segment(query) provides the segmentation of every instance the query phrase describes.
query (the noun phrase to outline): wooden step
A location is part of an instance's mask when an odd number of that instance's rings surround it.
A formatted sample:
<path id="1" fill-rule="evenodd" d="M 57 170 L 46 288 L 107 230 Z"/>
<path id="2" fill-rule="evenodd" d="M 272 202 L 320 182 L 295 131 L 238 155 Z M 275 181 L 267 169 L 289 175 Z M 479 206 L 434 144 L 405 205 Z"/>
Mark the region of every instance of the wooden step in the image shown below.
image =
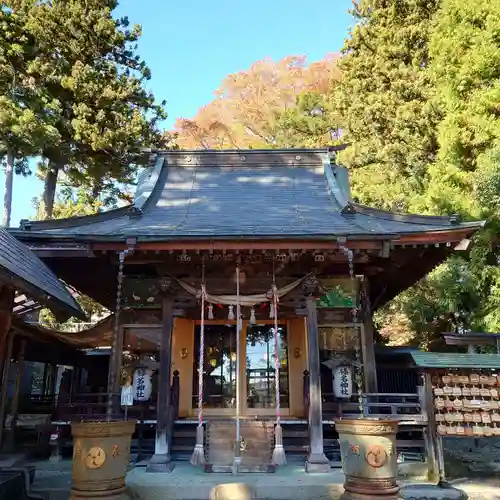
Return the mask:
<path id="1" fill-rule="evenodd" d="M 192 431 L 178 431 L 174 430 L 173 434 L 173 438 L 196 438 L 196 430 Z"/>
<path id="2" fill-rule="evenodd" d="M 304 430 L 305 431 L 291 431 L 287 429 L 283 428 L 283 438 L 306 438 L 310 437 L 308 431 Z"/>
<path id="3" fill-rule="evenodd" d="M 240 434 L 243 438 L 241 456 L 241 463 L 242 469 L 252 469 L 261 468 L 266 471 L 271 462 L 272 452 L 274 445 L 274 424 L 271 422 L 246 420 L 240 423 Z M 208 459 L 208 463 L 212 466 L 214 471 L 221 467 L 229 467 L 233 464 L 234 456 L 235 422 L 217 421 L 208 421 L 206 435 Z"/>

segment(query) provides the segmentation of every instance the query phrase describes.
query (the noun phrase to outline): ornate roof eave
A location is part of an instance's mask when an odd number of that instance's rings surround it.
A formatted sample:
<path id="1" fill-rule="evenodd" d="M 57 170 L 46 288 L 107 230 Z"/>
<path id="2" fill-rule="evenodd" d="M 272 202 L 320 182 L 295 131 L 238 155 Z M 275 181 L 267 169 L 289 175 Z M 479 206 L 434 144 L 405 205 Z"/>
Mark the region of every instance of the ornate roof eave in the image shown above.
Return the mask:
<path id="1" fill-rule="evenodd" d="M 432 231 L 426 231 L 403 234 L 372 234 L 374 233 L 325 237 L 324 235 L 290 235 L 282 234 L 263 237 L 243 236 L 239 237 L 219 235 L 193 238 L 194 237 L 176 236 L 140 237 L 136 238 L 136 250 L 161 250 L 163 246 L 165 250 L 222 249 L 243 249 L 247 247 L 256 249 L 256 245 L 264 249 L 293 248 L 301 245 L 305 248 L 318 249 L 334 248 L 339 245 L 363 248 L 376 248 L 389 241 L 393 246 L 422 246 L 433 244 L 457 243 L 464 239 L 469 237 L 484 226 L 484 221 L 462 224 L 446 229 L 439 227 Z M 86 244 L 93 250 L 98 249 L 121 250 L 127 247 L 130 238 L 119 235 L 65 235 L 48 233 L 41 231 L 31 231 L 11 230 L 11 234 L 22 241 L 31 243 L 43 241 L 49 250 L 54 244 L 67 244 L 57 249 L 64 250 L 71 243 L 78 245 Z"/>

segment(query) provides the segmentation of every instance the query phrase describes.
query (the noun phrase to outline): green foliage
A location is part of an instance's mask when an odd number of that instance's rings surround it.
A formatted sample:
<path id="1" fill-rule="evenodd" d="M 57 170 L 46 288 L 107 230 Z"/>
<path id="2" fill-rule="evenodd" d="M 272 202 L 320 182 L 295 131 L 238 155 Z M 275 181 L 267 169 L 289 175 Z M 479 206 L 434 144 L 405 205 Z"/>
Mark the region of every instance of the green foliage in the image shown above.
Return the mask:
<path id="1" fill-rule="evenodd" d="M 59 194 L 54 205 L 53 214 L 54 218 L 63 218 L 83 216 L 98 213 L 102 208 L 108 208 L 105 203 L 99 199 L 94 199 L 90 193 L 82 189 L 75 190 L 66 185 Z M 89 297 L 85 295 L 81 295 L 75 298 L 86 314 L 88 318 L 99 317 L 106 313 L 106 309 Z M 43 309 L 40 314 L 40 323 L 48 327 L 63 328 L 57 321 L 49 309 Z M 34 198 L 32 201 L 36 211 L 35 220 L 41 220 L 45 219 L 45 212 L 42 199 Z M 81 321 L 73 318 L 70 323 L 78 323 Z"/>
<path id="2" fill-rule="evenodd" d="M 468 217 L 498 216 L 499 205 L 500 147 L 500 0 L 485 2 L 474 0 L 465 3 L 457 0 L 444 0 L 434 22 L 430 42 L 431 63 L 429 71 L 435 86 L 435 102 L 443 117 L 438 126 L 439 152 L 437 160 L 429 169 L 430 179 L 426 202 L 430 210 L 459 212 Z"/>
<path id="3" fill-rule="evenodd" d="M 438 148 L 435 160 L 428 163 L 426 189 L 413 198 L 409 206 L 415 210 L 442 214 L 459 213 L 465 218 L 490 218 L 487 230 L 476 238 L 474 250 L 469 259 L 457 257 L 438 268 L 419 284 L 404 293 L 378 314 L 383 324 L 389 328 L 395 311 L 407 315 L 410 330 L 416 333 L 416 341 L 430 347 L 440 332 L 453 330 L 500 331 L 500 273 L 498 267 L 498 250 L 500 167 L 500 115 L 498 105 L 500 99 L 500 1 L 483 2 L 479 0 L 464 2 L 457 0 L 441 0 L 439 9 L 433 17 L 429 32 L 429 63 L 426 68 L 427 80 L 432 86 L 428 96 L 428 106 L 440 119 L 435 125 Z"/>
<path id="4" fill-rule="evenodd" d="M 427 72 L 428 56 L 427 40 L 429 36 L 430 20 L 439 6 L 439 0 L 409 0 L 393 2 L 382 0 L 360 0 L 355 3 L 352 11 L 356 24 L 345 43 L 340 65 L 343 76 L 339 82 L 334 82 L 333 95 L 333 105 L 341 117 L 345 141 L 353 144 L 342 159 L 353 171 L 353 195 L 365 203 L 379 205 L 390 209 L 407 210 L 413 196 L 425 190 L 427 165 L 435 158 L 437 151 L 435 124 L 437 119 L 435 112 L 428 104 L 428 96 L 431 91 L 431 86 Z"/>
<path id="5" fill-rule="evenodd" d="M 276 122 L 276 142 L 278 147 L 306 147 L 310 148 L 321 147 L 337 144 L 339 140 L 338 116 L 336 114 L 328 95 L 317 92 L 306 92 L 301 94 L 297 98 L 296 105 L 285 109 L 279 116 Z"/>
<path id="6" fill-rule="evenodd" d="M 38 150 L 47 161 L 41 164 L 41 171 L 46 180 L 44 199 L 46 215 L 50 217 L 58 173 L 63 170 L 72 186 L 89 188 L 95 194 L 112 187 L 116 181 L 127 183 L 134 179 L 138 166 L 148 160 L 141 152 L 141 148 L 165 144 L 157 126 L 165 116 L 162 105 L 156 104 L 153 96 L 145 87 L 151 71 L 136 53 L 137 43 L 141 33 L 140 26 L 130 26 L 127 18 L 115 19 L 112 14 L 118 2 L 111 0 L 54 0 L 48 3 L 31 0 L 7 0 L 3 12 L 26 38 L 26 44 L 16 47 L 17 33 L 1 42 L 13 53 L 21 55 L 14 60 L 17 80 L 28 83 L 34 94 L 29 110 L 42 110 L 44 115 L 50 117 L 54 137 L 37 144 Z M 9 76 L 8 69 L 0 69 L 0 75 Z"/>

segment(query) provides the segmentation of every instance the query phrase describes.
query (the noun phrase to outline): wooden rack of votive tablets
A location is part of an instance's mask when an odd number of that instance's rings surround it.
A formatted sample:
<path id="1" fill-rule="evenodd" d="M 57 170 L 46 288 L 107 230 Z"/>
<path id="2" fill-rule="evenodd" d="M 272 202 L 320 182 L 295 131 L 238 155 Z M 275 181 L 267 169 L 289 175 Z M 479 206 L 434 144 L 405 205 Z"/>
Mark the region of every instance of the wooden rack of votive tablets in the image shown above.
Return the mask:
<path id="1" fill-rule="evenodd" d="M 437 429 L 437 433 L 442 436 L 458 436 L 477 437 L 500 436 L 500 374 L 484 371 L 463 371 L 452 373 L 438 373 L 432 374 L 433 397 Z"/>

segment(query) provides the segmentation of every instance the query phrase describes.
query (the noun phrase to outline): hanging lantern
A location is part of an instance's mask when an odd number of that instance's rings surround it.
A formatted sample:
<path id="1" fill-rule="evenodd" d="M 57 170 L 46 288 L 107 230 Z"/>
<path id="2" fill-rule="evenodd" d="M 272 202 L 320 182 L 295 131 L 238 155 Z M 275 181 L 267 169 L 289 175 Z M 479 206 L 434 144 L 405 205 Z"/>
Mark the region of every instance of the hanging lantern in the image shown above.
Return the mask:
<path id="1" fill-rule="evenodd" d="M 270 304 L 270 310 L 269 317 L 270 319 L 274 319 L 276 313 L 275 312 L 274 304 L 272 301 Z"/>
<path id="2" fill-rule="evenodd" d="M 336 367 L 333 371 L 333 385 L 334 393 L 335 397 L 340 398 L 350 398 L 352 394 L 352 367 L 349 365 L 342 365 Z"/>
<path id="3" fill-rule="evenodd" d="M 256 324 L 256 320 L 255 311 L 254 307 L 252 307 L 250 313 L 249 321 L 249 325 L 254 325 Z"/>
<path id="4" fill-rule="evenodd" d="M 209 304 L 208 309 L 208 320 L 213 320 L 214 318 L 213 309 L 213 305 L 211 304 Z"/>
<path id="5" fill-rule="evenodd" d="M 228 320 L 234 320 L 235 318 L 234 311 L 234 307 L 233 305 L 229 305 L 228 308 Z"/>
<path id="6" fill-rule="evenodd" d="M 133 379 L 133 388 L 134 400 L 139 401 L 147 401 L 150 399 L 152 391 L 152 384 L 151 380 L 152 370 L 142 366 L 136 368 L 134 372 Z"/>

